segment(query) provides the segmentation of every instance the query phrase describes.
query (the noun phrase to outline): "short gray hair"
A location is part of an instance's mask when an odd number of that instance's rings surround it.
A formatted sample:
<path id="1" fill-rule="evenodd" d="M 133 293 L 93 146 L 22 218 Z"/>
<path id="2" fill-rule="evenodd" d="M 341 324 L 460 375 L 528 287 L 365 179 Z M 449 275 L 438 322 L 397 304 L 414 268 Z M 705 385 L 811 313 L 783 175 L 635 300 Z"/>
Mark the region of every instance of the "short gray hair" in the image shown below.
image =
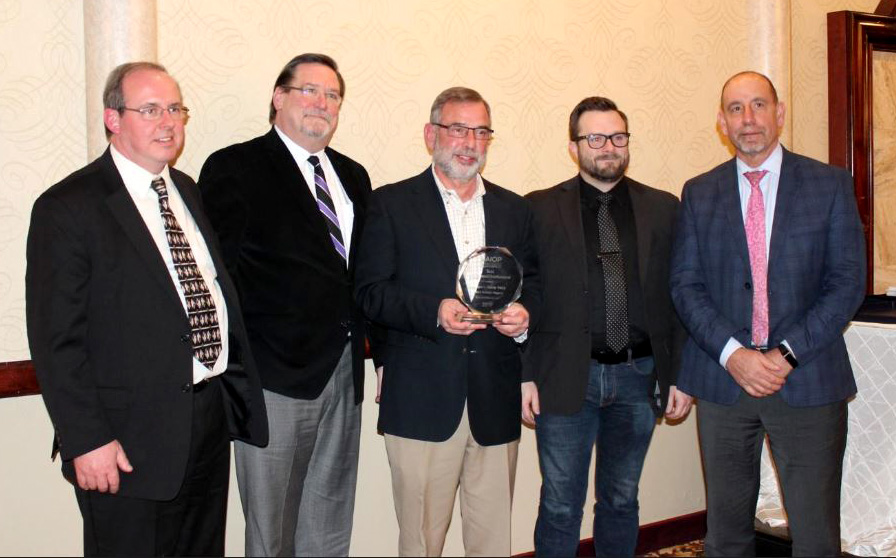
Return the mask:
<path id="1" fill-rule="evenodd" d="M 434 123 L 438 124 L 441 117 L 442 108 L 448 103 L 454 102 L 456 103 L 481 102 L 485 107 L 490 120 L 491 118 L 490 106 L 478 92 L 472 89 L 464 87 L 452 87 L 441 92 L 434 101 L 431 108 L 430 119 L 430 123 Z"/>

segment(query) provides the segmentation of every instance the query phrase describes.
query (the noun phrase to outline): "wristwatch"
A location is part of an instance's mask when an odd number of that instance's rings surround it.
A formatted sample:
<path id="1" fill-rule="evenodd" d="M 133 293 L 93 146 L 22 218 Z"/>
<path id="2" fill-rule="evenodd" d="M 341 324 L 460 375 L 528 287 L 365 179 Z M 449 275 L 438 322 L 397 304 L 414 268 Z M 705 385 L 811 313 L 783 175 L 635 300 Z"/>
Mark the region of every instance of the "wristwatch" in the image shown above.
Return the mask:
<path id="1" fill-rule="evenodd" d="M 783 358 L 794 368 L 798 367 L 798 362 L 792 352 L 785 344 L 781 343 L 778 348 Z"/>

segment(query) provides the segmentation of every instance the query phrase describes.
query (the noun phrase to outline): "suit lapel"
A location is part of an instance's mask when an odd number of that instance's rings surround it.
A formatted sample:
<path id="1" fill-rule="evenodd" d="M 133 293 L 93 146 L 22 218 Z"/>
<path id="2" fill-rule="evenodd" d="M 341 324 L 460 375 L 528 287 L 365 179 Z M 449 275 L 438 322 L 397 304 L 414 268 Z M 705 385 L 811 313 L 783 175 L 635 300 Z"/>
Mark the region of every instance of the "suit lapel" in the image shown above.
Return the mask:
<path id="1" fill-rule="evenodd" d="M 147 274 L 153 277 L 159 284 L 169 301 L 182 307 L 179 297 L 170 275 L 158 248 L 148 230 L 144 221 L 126 188 L 111 157 L 111 153 L 107 150 L 103 157 L 103 175 L 110 192 L 106 199 L 106 203 L 112 214 L 123 230 L 126 236 L 146 265 Z"/>
<path id="2" fill-rule="evenodd" d="M 797 165 L 790 153 L 784 148 L 782 158 L 781 173 L 778 183 L 775 210 L 768 255 L 769 269 L 771 269 L 773 260 L 772 255 L 781 253 L 788 236 L 787 231 L 792 220 L 786 217 L 793 214 L 793 207 L 796 202 L 801 181 L 797 178 L 798 170 Z"/>
<path id="3" fill-rule="evenodd" d="M 737 169 L 735 159 L 731 159 L 723 169 L 717 185 L 721 210 L 726 214 L 729 224 L 729 228 L 734 238 L 736 251 L 743 260 L 747 268 L 750 269 L 749 254 L 738 184 Z"/>
<path id="4" fill-rule="evenodd" d="M 628 189 L 635 221 L 635 232 L 637 241 L 638 257 L 639 280 L 642 290 L 646 288 L 648 269 L 654 231 L 654 219 L 652 219 L 649 205 L 644 198 L 644 193 L 640 186 L 624 177 L 623 180 L 627 180 Z"/>
<path id="5" fill-rule="evenodd" d="M 274 175 L 270 188 L 283 188 L 287 192 L 286 196 L 294 200 L 300 213 L 293 217 L 311 225 L 307 229 L 313 231 L 315 238 L 309 240 L 319 246 L 329 248 L 330 239 L 328 228 L 306 181 L 294 158 L 273 127 L 265 137 L 265 146 L 272 164 L 272 168 Z M 345 269 L 345 265 L 336 251 L 332 249 L 327 252 L 332 265 L 337 268 Z"/>
<path id="6" fill-rule="evenodd" d="M 571 251 L 575 257 L 576 272 L 587 284 L 587 258 L 584 240 L 580 193 L 578 184 L 579 178 L 576 176 L 561 186 L 556 199 L 561 220 Z"/>
<path id="7" fill-rule="evenodd" d="M 441 198 L 430 167 L 419 176 L 414 186 L 415 198 L 414 205 L 423 230 L 427 231 L 440 259 L 449 269 L 452 275 L 456 275 L 459 262 L 444 204 Z"/>

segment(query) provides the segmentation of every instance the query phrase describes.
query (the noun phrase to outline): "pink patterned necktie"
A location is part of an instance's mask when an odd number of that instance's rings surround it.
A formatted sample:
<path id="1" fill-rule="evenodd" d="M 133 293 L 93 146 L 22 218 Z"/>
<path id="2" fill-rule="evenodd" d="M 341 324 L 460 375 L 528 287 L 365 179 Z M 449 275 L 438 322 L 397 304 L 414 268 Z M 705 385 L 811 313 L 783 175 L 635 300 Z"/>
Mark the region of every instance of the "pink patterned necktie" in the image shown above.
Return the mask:
<path id="1" fill-rule="evenodd" d="M 747 239 L 753 284 L 752 342 L 757 346 L 763 345 L 767 342 L 769 325 L 767 279 L 766 228 L 765 210 L 763 197 L 760 187 L 761 180 L 769 172 L 766 170 L 745 172 L 744 174 L 751 186 L 751 191 L 748 203 L 745 228 Z"/>

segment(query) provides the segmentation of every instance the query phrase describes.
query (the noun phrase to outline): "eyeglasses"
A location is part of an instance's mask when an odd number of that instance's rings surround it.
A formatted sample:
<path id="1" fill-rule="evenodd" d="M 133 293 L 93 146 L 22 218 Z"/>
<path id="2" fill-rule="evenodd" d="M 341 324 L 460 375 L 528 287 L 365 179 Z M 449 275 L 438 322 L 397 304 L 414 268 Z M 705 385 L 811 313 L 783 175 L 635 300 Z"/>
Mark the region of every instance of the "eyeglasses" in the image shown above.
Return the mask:
<path id="1" fill-rule="evenodd" d="M 166 107 L 153 104 L 149 104 L 136 109 L 125 107 L 121 107 L 118 111 L 130 111 L 139 113 L 144 120 L 151 121 L 159 120 L 165 111 L 169 114 L 173 120 L 185 120 L 189 114 L 189 109 L 181 105 L 173 105 Z"/>
<path id="2" fill-rule="evenodd" d="M 437 126 L 446 130 L 447 134 L 451 137 L 462 139 L 467 137 L 468 134 L 471 130 L 475 139 L 481 141 L 486 141 L 491 139 L 495 131 L 486 127 L 470 127 L 459 124 L 444 125 L 439 123 L 432 122 L 431 124 Z"/>
<path id="3" fill-rule="evenodd" d="M 318 98 L 322 91 L 318 86 L 306 85 L 301 87 L 297 87 L 286 85 L 279 86 L 286 90 L 291 90 L 298 91 L 303 97 L 310 98 Z M 328 90 L 322 93 L 328 102 L 334 104 L 340 104 L 342 100 L 342 96 L 337 92 L 332 90 Z"/>
<path id="4" fill-rule="evenodd" d="M 605 146 L 607 140 L 610 140 L 613 145 L 620 148 L 628 145 L 631 133 L 616 133 L 611 135 L 607 135 L 596 133 L 579 136 L 574 138 L 575 141 L 587 140 L 589 146 L 594 149 L 600 149 Z"/>

